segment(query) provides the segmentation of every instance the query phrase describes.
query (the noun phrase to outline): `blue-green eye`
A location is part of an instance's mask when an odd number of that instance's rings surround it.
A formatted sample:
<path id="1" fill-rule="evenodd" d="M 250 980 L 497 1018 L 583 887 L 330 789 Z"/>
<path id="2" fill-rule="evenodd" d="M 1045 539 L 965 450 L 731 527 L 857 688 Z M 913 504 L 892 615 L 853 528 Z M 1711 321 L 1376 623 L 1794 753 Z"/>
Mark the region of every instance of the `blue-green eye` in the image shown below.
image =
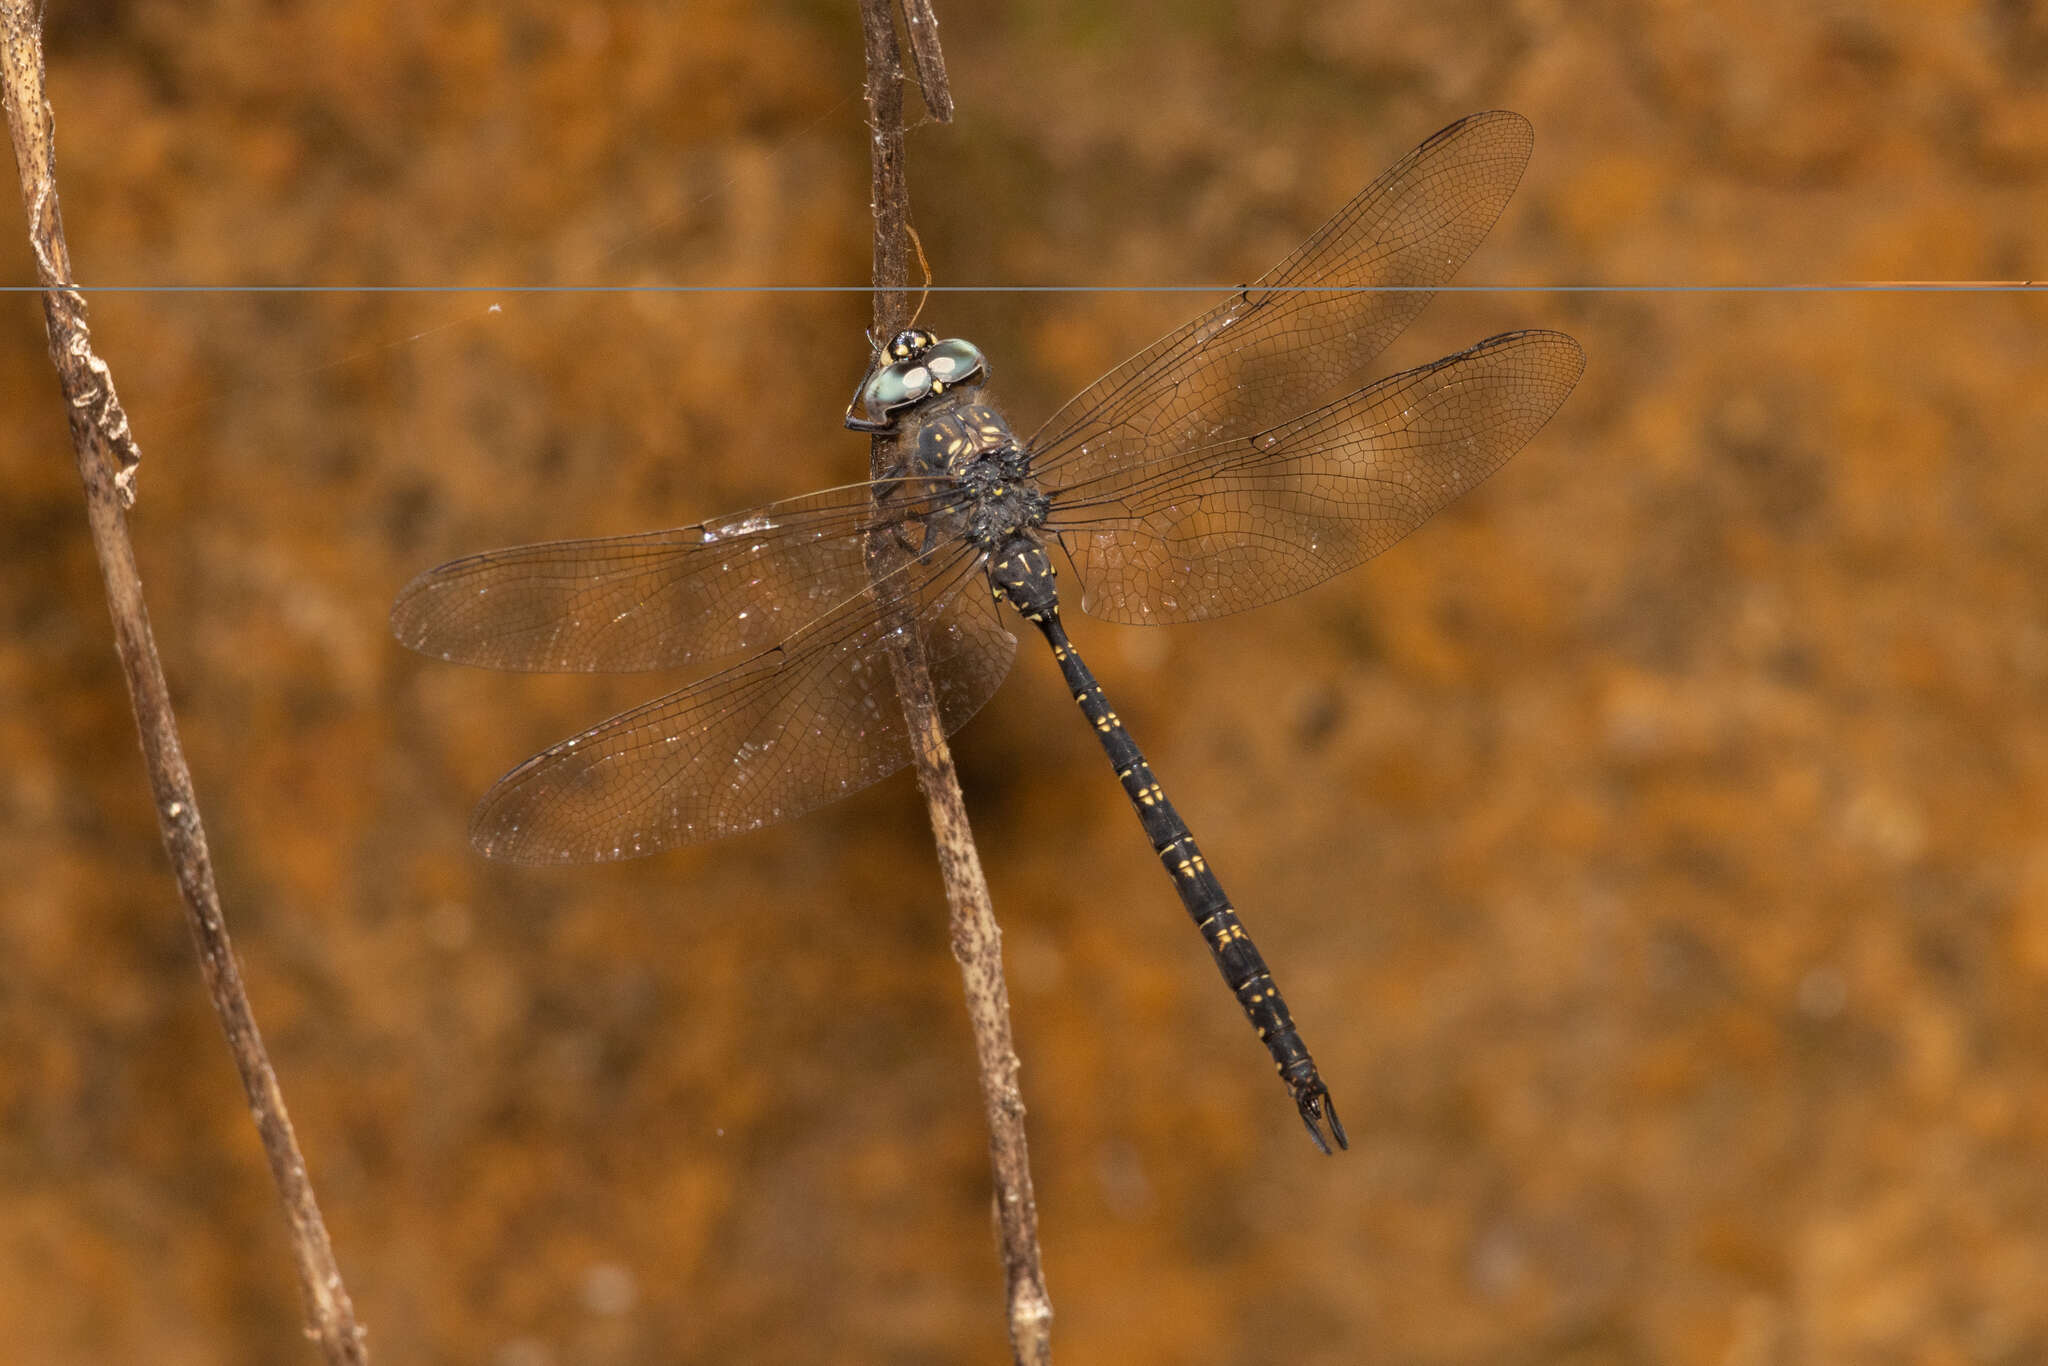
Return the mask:
<path id="1" fill-rule="evenodd" d="M 936 380 L 947 385 L 959 383 L 982 371 L 985 362 L 981 352 L 971 343 L 957 338 L 938 342 L 928 349 L 922 359 Z"/>
<path id="2" fill-rule="evenodd" d="M 869 406 L 886 412 L 916 401 L 930 392 L 932 380 L 931 372 L 922 365 L 900 362 L 879 373 L 866 390 L 866 400 Z"/>
<path id="3" fill-rule="evenodd" d="M 894 414 L 937 392 L 986 374 L 986 361 L 978 347 L 962 339 L 937 340 L 927 333 L 905 330 L 877 355 L 847 411 L 846 425 L 856 430 L 883 431 L 893 425 Z"/>

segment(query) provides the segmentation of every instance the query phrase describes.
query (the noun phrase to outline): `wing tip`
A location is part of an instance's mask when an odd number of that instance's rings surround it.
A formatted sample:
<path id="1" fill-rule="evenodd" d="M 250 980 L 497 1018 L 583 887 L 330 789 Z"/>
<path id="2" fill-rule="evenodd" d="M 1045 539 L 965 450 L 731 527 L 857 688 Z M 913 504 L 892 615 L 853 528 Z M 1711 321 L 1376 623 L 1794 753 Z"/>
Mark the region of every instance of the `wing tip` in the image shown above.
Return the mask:
<path id="1" fill-rule="evenodd" d="M 1518 112 L 1503 108 L 1495 108 L 1475 113 L 1456 120 L 1425 141 L 1421 147 L 1425 148 L 1483 129 L 1491 130 L 1502 136 L 1511 134 L 1524 163 L 1533 151 L 1535 131 L 1532 121 Z"/>

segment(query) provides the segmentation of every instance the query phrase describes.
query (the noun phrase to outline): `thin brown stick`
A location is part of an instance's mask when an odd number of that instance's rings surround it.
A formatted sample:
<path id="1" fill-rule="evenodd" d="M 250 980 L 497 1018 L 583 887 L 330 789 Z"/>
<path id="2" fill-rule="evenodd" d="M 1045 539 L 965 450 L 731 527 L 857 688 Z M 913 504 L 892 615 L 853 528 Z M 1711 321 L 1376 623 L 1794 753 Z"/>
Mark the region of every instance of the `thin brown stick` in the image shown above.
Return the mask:
<path id="1" fill-rule="evenodd" d="M 47 101 L 37 7 L 22 0 L 0 0 L 0 76 L 43 298 L 50 350 L 67 403 L 71 436 L 84 487 L 91 535 L 106 587 L 119 657 L 129 689 L 164 842 L 177 878 L 205 982 L 228 1040 L 275 1182 L 287 1212 L 312 1337 L 333 1366 L 363 1366 L 368 1354 L 327 1236 L 280 1092 L 245 994 L 221 910 L 193 788 L 143 600 L 125 515 L 140 454 L 114 392 L 109 367 L 92 351 L 83 296 L 74 288 L 56 192 L 52 111 Z"/>
<path id="2" fill-rule="evenodd" d="M 1001 940 L 916 632 L 904 631 L 891 659 L 912 743 L 917 775 L 928 804 L 950 911 L 952 949 L 962 971 L 990 1140 L 995 1217 L 1006 1276 L 1008 1324 L 1014 1358 L 1022 1366 L 1039 1366 L 1050 1361 L 1051 1308 L 1042 1268 L 1020 1088 L 1001 958 Z M 909 210 L 905 176 L 901 58 L 889 0 L 861 0 L 871 134 L 874 247 L 874 336 L 883 343 L 904 325 L 908 316 Z M 933 19 L 926 6 L 921 27 L 929 48 L 920 52 L 920 71 L 934 117 L 950 117 L 951 105 Z M 880 479 L 896 466 L 898 441 L 886 433 L 874 438 L 871 469 Z M 914 39 L 921 24 L 910 21 Z"/>
<path id="3" fill-rule="evenodd" d="M 913 66 L 918 79 L 921 97 L 931 117 L 941 124 L 952 122 L 954 107 L 938 35 L 937 19 L 930 0 L 902 0 L 905 28 L 908 34 Z"/>

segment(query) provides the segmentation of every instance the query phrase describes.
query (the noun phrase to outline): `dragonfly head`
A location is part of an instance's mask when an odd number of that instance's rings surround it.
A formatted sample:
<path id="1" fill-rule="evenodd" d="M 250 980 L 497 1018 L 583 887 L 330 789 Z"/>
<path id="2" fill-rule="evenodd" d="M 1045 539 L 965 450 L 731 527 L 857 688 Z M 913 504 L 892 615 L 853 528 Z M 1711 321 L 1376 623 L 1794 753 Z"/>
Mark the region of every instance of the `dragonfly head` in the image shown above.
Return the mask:
<path id="1" fill-rule="evenodd" d="M 850 429 L 875 433 L 892 430 L 896 413 L 961 384 L 986 379 L 986 361 L 978 347 L 962 339 L 941 340 L 926 331 L 909 329 L 899 332 L 885 347 L 878 347 L 845 416 L 845 425 Z"/>

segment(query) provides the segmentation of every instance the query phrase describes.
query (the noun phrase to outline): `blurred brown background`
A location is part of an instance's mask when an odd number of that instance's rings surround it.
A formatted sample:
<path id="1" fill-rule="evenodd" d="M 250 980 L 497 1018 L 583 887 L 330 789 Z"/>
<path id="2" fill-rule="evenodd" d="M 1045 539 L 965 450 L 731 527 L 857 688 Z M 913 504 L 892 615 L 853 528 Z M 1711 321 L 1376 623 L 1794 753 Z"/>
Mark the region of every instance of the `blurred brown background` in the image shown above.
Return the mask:
<path id="1" fill-rule="evenodd" d="M 1514 326 L 1564 327 L 1591 356 L 1577 395 L 1508 470 L 1370 568 L 1258 613 L 1185 630 L 1073 629 L 1266 947 L 1354 1135 L 1347 1157 L 1314 1154 L 1040 649 L 956 744 L 1007 941 L 1060 1358 L 1071 1362 L 2026 1363 L 2048 1359 L 2048 473 L 2048 299 L 2002 294 L 1622 293 L 1443 295 L 1385 360 L 1398 369 Z M 628 866 L 536 873 L 484 865 L 463 842 L 469 805 L 514 760 L 674 681 L 503 678 L 410 658 L 385 635 L 393 591 L 428 564 L 489 545 L 664 526 L 860 476 L 867 446 L 837 425 L 864 358 L 865 296 L 748 288 L 865 281 L 869 244 L 858 38 L 850 4 L 51 4 L 50 41 L 65 217 L 81 278 L 104 286 L 328 286 L 333 292 L 100 293 L 92 316 L 146 452 L 133 528 L 240 952 L 359 1309 L 385 1364 L 1004 1360 L 979 1108 L 928 829 L 907 777 L 781 829 Z M 1257 275 L 1406 149 L 1460 114 L 1505 105 L 1538 127 L 1530 174 L 1463 284 L 1699 285 L 2028 276 L 2048 266 L 2048 16 L 2021 0 L 1857 6 L 1391 3 L 940 4 L 960 120 L 914 134 L 909 169 L 922 236 L 941 284 L 1227 284 Z M 29 1364 L 306 1362 L 282 1222 L 173 898 L 118 673 L 34 296 L 13 295 L 0 334 L 0 865 L 0 1357 Z M 1020 428 L 1202 301 L 1109 293 L 936 295 L 925 320 L 983 344 Z M 368 294 L 362 285 L 715 285 L 728 293 Z M 34 278 L 10 207 L 3 278 Z"/>

